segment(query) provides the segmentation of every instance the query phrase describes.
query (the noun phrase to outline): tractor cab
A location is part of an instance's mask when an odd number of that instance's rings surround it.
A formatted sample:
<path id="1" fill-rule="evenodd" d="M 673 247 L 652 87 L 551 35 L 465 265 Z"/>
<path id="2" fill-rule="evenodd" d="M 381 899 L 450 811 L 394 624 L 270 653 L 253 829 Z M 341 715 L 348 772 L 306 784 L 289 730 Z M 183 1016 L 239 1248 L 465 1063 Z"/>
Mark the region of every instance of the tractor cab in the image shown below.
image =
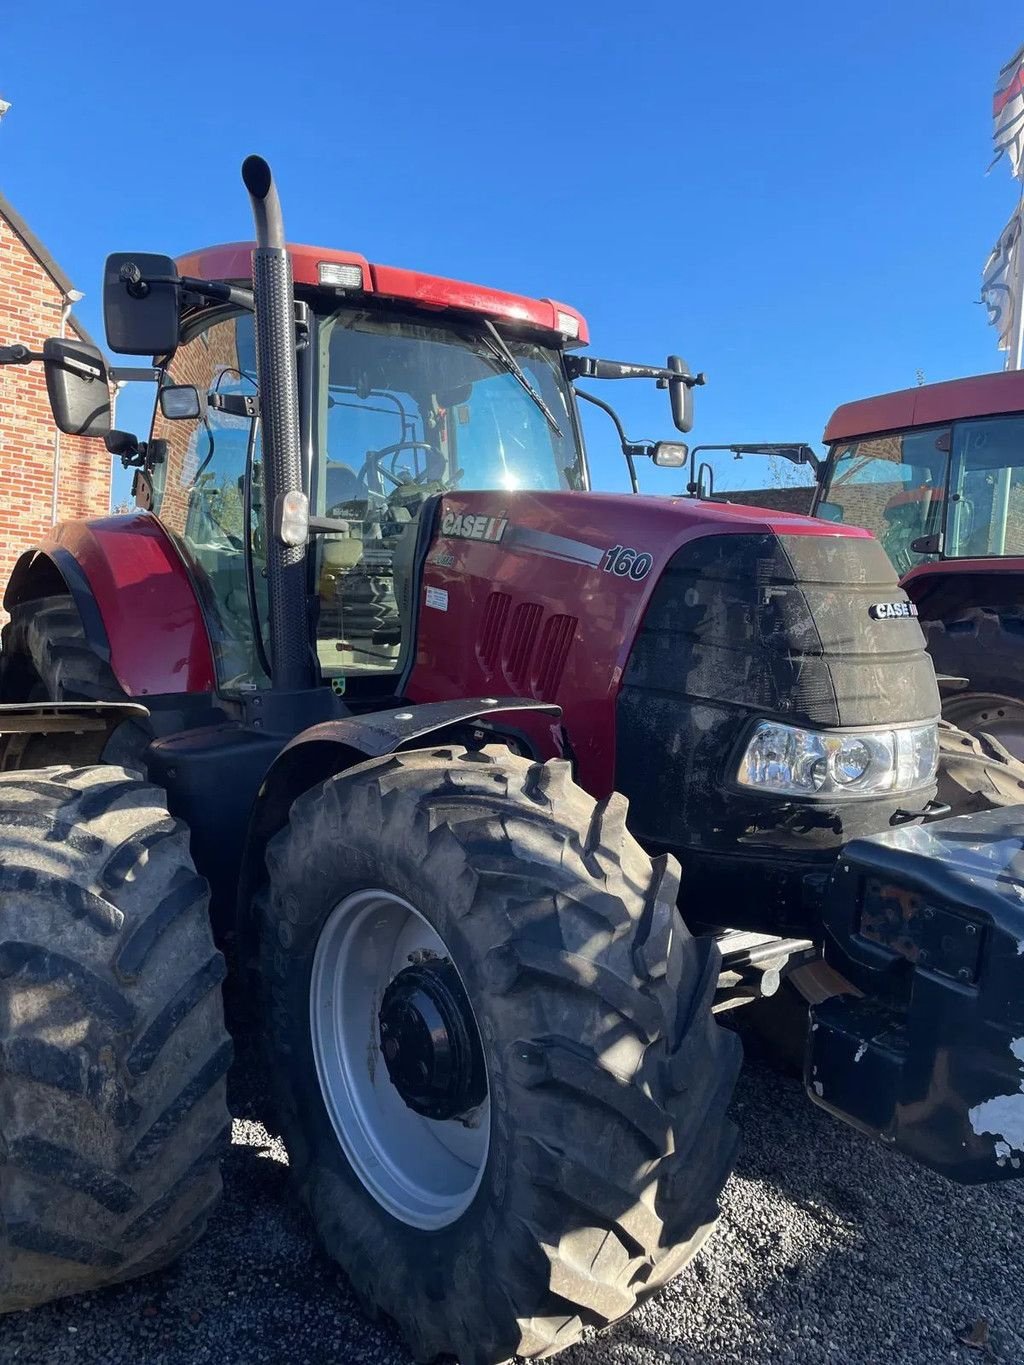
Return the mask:
<path id="1" fill-rule="evenodd" d="M 843 405 L 831 417 L 823 438 L 830 449 L 819 479 L 813 512 L 821 519 L 869 528 L 885 548 L 921 621 L 943 693 L 943 713 L 948 721 L 971 732 L 993 736 L 1016 756 L 1024 758 L 1024 674 L 1021 645 L 1024 640 L 1024 373 L 1008 371 L 924 386 Z"/>
<path id="2" fill-rule="evenodd" d="M 394 691 L 413 651 L 414 580 L 442 496 L 476 490 L 559 492 L 586 490 L 590 484 L 572 381 L 597 365 L 611 371 L 594 377 L 652 377 L 677 388 L 689 377 L 684 364 L 670 357 L 673 370 L 580 360 L 569 352 L 588 341 L 585 319 L 567 306 L 376 265 L 350 253 L 293 245 L 302 475 L 312 536 L 308 580 L 317 680 L 359 697 Z M 156 514 L 178 543 L 204 603 L 220 692 L 265 688 L 271 680 L 266 551 L 269 536 L 254 324 L 246 296 L 251 256 L 246 247 L 226 245 L 147 269 L 152 278 L 177 279 L 166 356 L 157 357 L 160 379 L 151 436 L 134 482 L 136 504 Z M 121 272 L 141 268 L 119 256 L 108 270 L 111 313 L 125 312 Z M 498 514 L 468 521 L 460 533 L 469 538 L 496 539 L 503 518 Z M 120 343 L 137 347 L 138 314 Z M 686 397 L 673 408 L 688 422 Z"/>
<path id="3" fill-rule="evenodd" d="M 411 640 L 411 579 L 422 512 L 447 492 L 487 488 L 567 490 L 586 487 L 586 465 L 559 344 L 551 328 L 493 338 L 484 318 L 415 315 L 406 302 L 340 298 L 335 290 L 310 289 L 301 306 L 299 385 L 303 432 L 304 483 L 317 532 L 311 569 L 317 666 L 322 680 L 394 678 L 404 664 Z M 269 681 L 266 548 L 268 534 L 253 320 L 248 312 L 207 305 L 187 311 L 182 318 L 182 342 L 163 368 L 152 433 L 166 457 L 136 479 L 136 499 L 174 534 L 205 594 L 221 687 L 264 687 Z"/>
<path id="4" fill-rule="evenodd" d="M 928 386 L 843 405 L 831 416 L 824 438 L 829 450 L 815 502 L 815 514 L 828 520 L 867 527 L 882 542 L 899 573 L 907 573 L 918 565 L 940 561 L 1020 556 L 1024 551 L 1024 375 L 1006 372 Z"/>

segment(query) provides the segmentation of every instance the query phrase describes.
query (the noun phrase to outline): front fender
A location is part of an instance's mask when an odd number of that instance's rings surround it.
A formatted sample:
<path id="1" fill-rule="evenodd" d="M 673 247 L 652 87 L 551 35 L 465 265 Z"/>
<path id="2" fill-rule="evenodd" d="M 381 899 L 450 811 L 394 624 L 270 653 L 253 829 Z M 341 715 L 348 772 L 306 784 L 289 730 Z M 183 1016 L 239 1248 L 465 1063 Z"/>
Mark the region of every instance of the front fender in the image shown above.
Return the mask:
<path id="1" fill-rule="evenodd" d="M 263 875 L 265 848 L 271 837 L 285 825 L 292 805 L 299 795 L 336 774 L 364 762 L 418 746 L 427 738 L 434 744 L 456 727 L 486 719 L 486 725 L 500 741 L 503 732 L 500 722 L 491 723 L 489 717 L 511 712 L 534 712 L 560 719 L 560 707 L 534 699 L 506 698 L 479 698 L 404 706 L 387 711 L 350 716 L 317 724 L 295 736 L 277 755 L 260 785 L 251 813 L 242 856 L 236 919 L 243 940 L 247 936 L 251 903 Z"/>
<path id="2" fill-rule="evenodd" d="M 1024 557 L 999 557 L 929 561 L 916 566 L 901 579 L 901 586 L 915 605 L 923 621 L 953 619 L 975 608 L 997 611 L 1012 610 L 1019 612 L 1024 606 Z"/>

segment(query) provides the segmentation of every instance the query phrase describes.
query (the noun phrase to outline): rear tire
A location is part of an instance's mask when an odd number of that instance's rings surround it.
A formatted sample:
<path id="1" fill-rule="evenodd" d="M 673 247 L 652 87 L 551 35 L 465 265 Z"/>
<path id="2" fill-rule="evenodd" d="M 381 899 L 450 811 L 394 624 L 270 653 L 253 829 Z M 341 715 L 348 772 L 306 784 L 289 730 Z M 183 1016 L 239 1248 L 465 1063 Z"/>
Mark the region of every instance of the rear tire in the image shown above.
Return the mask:
<path id="1" fill-rule="evenodd" d="M 0 654 L 0 702 L 44 701 L 129 701 L 110 665 L 89 643 L 79 611 L 70 594 L 56 594 L 17 605 L 2 630 Z M 144 754 L 153 736 L 148 722 L 129 720 L 114 730 L 104 749 L 103 761 L 145 773 Z"/>
<path id="2" fill-rule="evenodd" d="M 220 986 L 225 966 L 213 943 L 207 911 L 208 889 L 191 864 L 186 827 L 168 816 L 162 793 L 120 768 L 32 769 L 0 776 L 0 1313 L 133 1278 L 172 1260 L 200 1235 L 222 1189 L 218 1159 L 230 1130 L 224 1087 L 232 1047 L 224 1028 Z"/>
<path id="3" fill-rule="evenodd" d="M 332 778 L 295 801 L 288 824 L 268 847 L 269 886 L 261 907 L 261 961 L 270 1004 L 265 1024 L 271 1072 L 294 1180 L 324 1243 L 369 1309 L 393 1317 L 420 1360 L 451 1352 L 465 1365 L 547 1356 L 574 1342 L 586 1326 L 607 1327 L 678 1272 L 702 1242 L 717 1215 L 717 1198 L 731 1167 L 737 1137 L 725 1115 L 740 1061 L 739 1040 L 716 1025 L 709 1011 L 721 960 L 712 939 L 692 939 L 675 910 L 679 871 L 673 859 L 650 860 L 625 829 L 626 800 L 617 795 L 597 804 L 573 783 L 565 762 L 531 763 L 493 747 L 476 754 L 453 748 L 397 754 Z M 465 993 L 486 1071 L 486 1118 L 489 1130 L 474 1192 L 448 1209 L 444 1225 L 427 1227 L 385 1208 L 358 1158 L 351 1162 L 324 1100 L 336 1092 L 321 1079 L 314 964 L 334 916 L 369 888 L 409 903 L 448 952 Z M 379 1052 L 379 991 L 351 1029 L 362 1028 L 363 1088 L 381 1086 L 399 1124 L 420 1122 L 424 1145 L 458 1140 L 458 1122 L 413 1118 Z"/>

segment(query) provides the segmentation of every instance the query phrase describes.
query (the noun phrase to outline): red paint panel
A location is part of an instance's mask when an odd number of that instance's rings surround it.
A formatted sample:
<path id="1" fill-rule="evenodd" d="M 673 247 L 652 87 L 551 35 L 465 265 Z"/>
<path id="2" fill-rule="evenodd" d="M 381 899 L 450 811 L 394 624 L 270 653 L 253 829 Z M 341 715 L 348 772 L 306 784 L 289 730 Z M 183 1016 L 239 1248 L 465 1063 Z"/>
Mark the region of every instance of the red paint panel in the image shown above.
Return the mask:
<path id="1" fill-rule="evenodd" d="M 477 313 L 499 320 L 516 322 L 548 332 L 558 332 L 558 312 L 566 314 L 578 323 L 578 337 L 567 344 L 586 344 L 590 341 L 586 321 L 576 309 L 548 298 L 537 299 L 405 269 L 370 263 L 361 254 L 308 245 L 289 244 L 295 283 L 318 286 L 320 262 L 358 265 L 363 269 L 364 293 L 376 293 L 428 309 L 452 309 Z M 179 273 L 207 280 L 250 280 L 253 242 L 239 242 L 204 248 L 180 257 L 176 262 Z"/>
<path id="2" fill-rule="evenodd" d="M 57 545 L 72 555 L 88 582 L 108 635 L 113 672 L 128 695 L 133 697 L 213 691 L 215 677 L 211 647 L 202 613 L 185 566 L 161 523 L 148 512 L 89 521 L 68 522 L 57 526 L 44 550 Z"/>
<path id="3" fill-rule="evenodd" d="M 200 249 L 176 259 L 179 274 L 206 280 L 250 281 L 252 276 L 251 262 L 255 243 L 250 241 L 218 245 Z M 357 253 L 300 244 L 287 244 L 291 258 L 294 281 L 299 284 L 319 285 L 319 263 L 357 265 L 363 269 L 364 292 L 373 292 L 371 268 L 365 257 Z"/>
<path id="4" fill-rule="evenodd" d="M 866 537 L 867 531 L 751 507 L 718 505 L 691 499 L 654 499 L 611 494 L 470 492 L 446 495 L 438 529 L 446 512 L 508 519 L 502 541 L 490 542 L 435 533 L 434 545 L 445 556 L 439 564 L 434 546 L 428 554 L 421 597 L 416 659 L 407 690 L 411 701 L 426 702 L 457 696 L 521 695 L 525 687 L 563 708 L 583 786 L 598 797 L 608 794 L 614 785 L 615 703 L 632 644 L 652 592 L 669 559 L 689 539 L 708 534 L 775 533 Z M 651 570 L 640 581 L 603 570 L 606 552 L 617 545 L 652 555 Z M 544 757 L 561 753 L 560 728 L 543 717 L 515 716 L 515 726 L 530 736 Z M 425 588 L 446 591 L 446 611 L 426 604 Z"/>
<path id="5" fill-rule="evenodd" d="M 958 419 L 1024 411 L 1024 371 L 1003 371 L 903 390 L 842 405 L 834 412 L 825 429 L 823 440 L 826 444 L 874 434 L 953 421 Z"/>

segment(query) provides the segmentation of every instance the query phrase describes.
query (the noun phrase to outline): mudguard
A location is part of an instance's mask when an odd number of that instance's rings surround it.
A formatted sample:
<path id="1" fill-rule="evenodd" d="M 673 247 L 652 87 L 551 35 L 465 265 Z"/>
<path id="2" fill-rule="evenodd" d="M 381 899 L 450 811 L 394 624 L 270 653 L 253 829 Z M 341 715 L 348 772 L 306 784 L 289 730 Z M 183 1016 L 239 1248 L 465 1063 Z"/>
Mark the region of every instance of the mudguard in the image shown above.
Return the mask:
<path id="1" fill-rule="evenodd" d="M 849 843 L 838 860 L 825 900 L 825 959 L 865 994 L 837 996 L 813 1007 L 805 1078 L 810 1096 L 818 1105 L 956 1181 L 972 1183 L 1024 1176 L 1024 809 L 1023 805 L 900 829 Z"/>
<path id="2" fill-rule="evenodd" d="M 1003 556 L 966 559 L 950 559 L 930 561 L 917 565 L 901 578 L 901 586 L 917 607 L 921 621 L 952 619 L 975 607 L 982 607 L 992 610 L 1012 607 L 1019 611 L 1024 605 L 1024 557 Z"/>
<path id="3" fill-rule="evenodd" d="M 169 534 L 153 514 L 141 512 L 95 520 L 63 522 L 35 549 L 20 557 L 5 592 L 4 606 L 9 610 L 37 597 L 66 590 L 75 599 L 91 648 L 109 664 L 127 696 L 137 697 L 213 691 L 215 684 L 213 657 L 207 627 L 191 577 Z"/>

